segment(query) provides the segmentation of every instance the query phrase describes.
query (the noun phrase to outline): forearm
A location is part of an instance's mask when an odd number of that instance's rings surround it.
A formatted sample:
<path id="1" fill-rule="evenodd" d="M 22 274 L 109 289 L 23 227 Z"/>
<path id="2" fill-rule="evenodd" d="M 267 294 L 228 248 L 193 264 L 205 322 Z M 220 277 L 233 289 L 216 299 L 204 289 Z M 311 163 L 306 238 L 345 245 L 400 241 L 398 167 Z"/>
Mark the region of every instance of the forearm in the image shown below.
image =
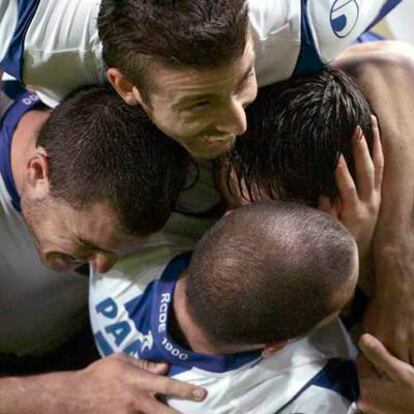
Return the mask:
<path id="1" fill-rule="evenodd" d="M 64 384 L 71 380 L 74 373 L 55 373 L 43 375 L 24 377 L 13 377 L 0 379 L 0 414 L 50 414 L 62 411 L 63 406 L 72 403 L 72 398 L 68 393 L 71 387 L 65 387 Z M 71 412 L 77 412 L 72 410 Z"/>
<path id="2" fill-rule="evenodd" d="M 385 160 L 384 175 L 382 189 L 382 203 L 374 241 L 374 251 L 376 283 L 375 296 L 385 299 L 392 297 L 395 301 L 395 291 L 401 292 L 410 291 L 414 294 L 414 151 L 414 48 L 395 45 L 391 48 L 386 44 L 382 46 L 368 45 L 361 53 L 349 54 L 340 63 L 355 79 L 370 102 L 379 119 Z"/>

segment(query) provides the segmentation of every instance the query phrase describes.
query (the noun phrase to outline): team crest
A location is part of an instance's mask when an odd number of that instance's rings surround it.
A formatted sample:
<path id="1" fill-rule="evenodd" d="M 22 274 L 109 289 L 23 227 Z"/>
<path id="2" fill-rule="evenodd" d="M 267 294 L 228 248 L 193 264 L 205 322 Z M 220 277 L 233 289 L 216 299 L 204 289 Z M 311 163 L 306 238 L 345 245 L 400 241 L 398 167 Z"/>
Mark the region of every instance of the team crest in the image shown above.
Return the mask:
<path id="1" fill-rule="evenodd" d="M 356 25 L 359 17 L 359 5 L 357 0 L 335 0 L 331 8 L 330 15 L 330 21 L 331 27 L 335 35 L 339 38 L 344 38 L 348 36 L 352 31 Z"/>

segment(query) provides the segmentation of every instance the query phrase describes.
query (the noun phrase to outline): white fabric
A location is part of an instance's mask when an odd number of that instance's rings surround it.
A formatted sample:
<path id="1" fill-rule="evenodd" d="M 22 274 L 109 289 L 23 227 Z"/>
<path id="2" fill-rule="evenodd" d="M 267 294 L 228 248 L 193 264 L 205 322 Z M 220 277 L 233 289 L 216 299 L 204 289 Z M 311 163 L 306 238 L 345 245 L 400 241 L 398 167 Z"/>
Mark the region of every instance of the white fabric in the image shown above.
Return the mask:
<path id="1" fill-rule="evenodd" d="M 0 61 L 2 60 L 7 50 L 9 44 L 14 32 L 17 19 L 18 12 L 17 5 L 17 1 L 13 0 L 0 0 L 0 50 Z"/>
<path id="2" fill-rule="evenodd" d="M 80 86 L 97 83 L 102 83 L 104 79 L 101 57 L 101 45 L 97 32 L 96 21 L 100 3 L 96 0 L 41 0 L 25 38 L 24 68 L 23 77 L 26 84 L 32 86 L 38 93 L 44 103 L 50 106 L 55 106 L 68 93 Z"/>
<path id="3" fill-rule="evenodd" d="M 309 0 L 307 10 L 302 10 L 302 2 L 298 0 L 249 0 L 250 18 L 256 45 L 257 61 L 256 66 L 260 86 L 289 78 L 295 69 L 302 43 L 301 28 L 303 13 L 307 13 L 307 19 L 311 28 L 317 53 L 323 62 L 330 61 L 362 33 L 377 16 L 379 10 L 386 0 Z M 96 20 L 100 4 L 100 0 L 41 0 L 26 35 L 24 45 L 24 65 L 23 78 L 25 82 L 39 92 L 43 101 L 53 107 L 67 94 L 77 87 L 92 83 L 101 83 L 104 79 L 104 73 L 101 57 L 101 45 L 97 34 Z M 0 39 L 0 56 L 3 56 L 8 45 L 16 17 L 16 0 L 0 0 Z M 350 10 L 349 21 L 342 38 L 334 35 L 331 25 L 331 9 L 340 13 L 342 3 L 347 3 Z M 358 17 L 353 26 L 355 18 L 352 14 L 352 4 L 358 4 Z"/>
<path id="4" fill-rule="evenodd" d="M 170 399 L 169 404 L 174 408 L 183 413 L 194 414 L 210 413 L 215 414 L 273 414 L 277 412 L 281 414 L 301 413 L 305 414 L 351 414 L 349 401 L 337 393 L 325 388 L 314 386 L 306 387 L 307 383 L 319 372 L 323 369 L 329 358 L 351 358 L 355 356 L 355 352 L 342 326 L 339 321 L 335 321 L 331 324 L 304 338 L 292 342 L 283 349 L 270 357 L 253 364 L 244 366 L 236 370 L 220 374 L 203 371 L 196 368 L 174 376 L 177 379 L 199 385 L 207 389 L 208 395 L 206 399 L 202 404 L 176 399 Z M 291 399 L 295 400 L 290 404 Z M 287 404 L 286 408 L 282 409 Z"/>
<path id="5" fill-rule="evenodd" d="M 414 45 L 414 30 L 413 26 L 414 14 L 414 2 L 410 2 L 406 1 L 408 2 L 404 2 L 400 5 L 387 16 L 386 21 L 390 30 L 396 39 L 405 41 L 409 42 Z"/>

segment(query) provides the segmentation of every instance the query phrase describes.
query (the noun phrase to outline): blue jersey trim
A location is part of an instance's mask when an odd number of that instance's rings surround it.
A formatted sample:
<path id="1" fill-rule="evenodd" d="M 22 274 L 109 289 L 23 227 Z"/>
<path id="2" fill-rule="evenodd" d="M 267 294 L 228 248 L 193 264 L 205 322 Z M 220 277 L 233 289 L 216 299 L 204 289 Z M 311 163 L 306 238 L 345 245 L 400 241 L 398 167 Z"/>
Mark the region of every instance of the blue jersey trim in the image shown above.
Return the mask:
<path id="1" fill-rule="evenodd" d="M 371 32 L 367 32 L 363 34 L 353 43 L 355 44 L 371 42 L 374 42 L 386 40 L 387 39 L 378 34 Z"/>
<path id="2" fill-rule="evenodd" d="M 351 360 L 338 358 L 334 358 L 329 360 L 323 369 L 307 383 L 285 404 L 277 410 L 275 414 L 281 413 L 311 386 L 316 386 L 330 390 L 342 396 L 351 402 L 356 402 L 359 397 L 359 383 L 355 363 Z"/>
<path id="3" fill-rule="evenodd" d="M 378 15 L 374 21 L 367 27 L 366 31 L 368 31 L 380 21 L 392 10 L 403 0 L 388 0 L 381 9 Z"/>
<path id="4" fill-rule="evenodd" d="M 325 64 L 321 60 L 314 41 L 307 13 L 307 4 L 308 0 L 301 0 L 301 46 L 299 55 L 293 75 L 301 75 L 318 72 L 324 68 Z"/>
<path id="5" fill-rule="evenodd" d="M 18 6 L 18 19 L 13 36 L 3 59 L 0 63 L 0 67 L 6 72 L 18 80 L 22 80 L 23 72 L 23 60 L 25 36 L 34 15 L 41 0 L 17 0 Z"/>
<path id="6" fill-rule="evenodd" d="M 20 197 L 17 191 L 14 180 L 11 167 L 11 148 L 13 136 L 15 130 L 23 115 L 30 110 L 42 104 L 39 98 L 36 94 L 26 92 L 18 98 L 8 109 L 0 122 L 0 170 L 8 192 L 12 200 L 12 204 L 17 211 L 21 211 L 20 204 Z"/>
<path id="7" fill-rule="evenodd" d="M 329 389 L 339 394 L 351 402 L 357 401 L 359 397 L 359 383 L 355 364 L 352 360 L 348 360 L 337 358 L 335 358 L 330 360 L 323 370 L 311 381 L 310 385 L 318 386 L 319 387 Z"/>
<path id="8" fill-rule="evenodd" d="M 168 333 L 168 328 L 169 312 L 172 302 L 175 285 L 181 273 L 188 268 L 191 256 L 188 252 L 187 254 L 180 255 L 173 259 L 166 268 L 157 284 L 156 299 L 153 303 L 152 316 L 152 331 L 154 335 L 154 340 L 161 355 L 160 359 L 170 363 L 172 367 L 170 374 L 192 369 L 194 367 L 211 372 L 221 373 L 236 369 L 248 363 L 260 358 L 261 352 L 248 352 L 222 356 L 216 356 L 196 353 L 188 350 L 182 347 L 173 340 Z"/>
<path id="9" fill-rule="evenodd" d="M 2 82 L 1 88 L 4 93 L 13 101 L 17 99 L 23 94 L 27 92 L 22 83 L 18 81 L 12 80 L 6 80 Z"/>

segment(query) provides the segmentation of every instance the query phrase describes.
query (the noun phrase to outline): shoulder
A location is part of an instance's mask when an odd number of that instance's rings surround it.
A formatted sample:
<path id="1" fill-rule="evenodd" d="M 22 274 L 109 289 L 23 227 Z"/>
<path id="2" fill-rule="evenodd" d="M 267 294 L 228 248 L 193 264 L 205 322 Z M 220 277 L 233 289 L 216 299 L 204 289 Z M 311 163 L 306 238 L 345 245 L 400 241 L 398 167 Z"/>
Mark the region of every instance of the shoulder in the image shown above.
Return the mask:
<path id="1" fill-rule="evenodd" d="M 295 74 L 303 74 L 318 71 L 326 64 L 334 59 L 346 48 L 397 5 L 402 0 L 330 0 L 322 2 L 318 0 L 305 0 L 283 1 L 277 0 L 263 1 L 249 0 L 250 16 L 253 33 L 256 38 L 257 68 L 259 83 L 265 85 L 286 79 Z"/>
<path id="2" fill-rule="evenodd" d="M 4 13 L 0 20 L 0 65 L 4 70 L 15 78 L 24 81 L 41 94 L 42 99 L 48 106 L 55 106 L 66 95 L 81 85 L 104 82 L 104 71 L 101 59 L 101 45 L 98 34 L 96 20 L 100 5 L 100 1 L 90 0 L 73 0 L 69 1 L 47 0 L 24 0 L 18 1 L 0 0 L 0 17 L 4 7 Z"/>
<path id="3" fill-rule="evenodd" d="M 353 403 L 357 401 L 359 393 L 358 382 L 354 361 L 341 359 L 330 359 L 327 364 L 291 401 L 278 411 L 279 414 L 295 412 L 310 414 L 328 414 L 332 413 L 341 414 L 349 414 L 354 412 Z"/>

